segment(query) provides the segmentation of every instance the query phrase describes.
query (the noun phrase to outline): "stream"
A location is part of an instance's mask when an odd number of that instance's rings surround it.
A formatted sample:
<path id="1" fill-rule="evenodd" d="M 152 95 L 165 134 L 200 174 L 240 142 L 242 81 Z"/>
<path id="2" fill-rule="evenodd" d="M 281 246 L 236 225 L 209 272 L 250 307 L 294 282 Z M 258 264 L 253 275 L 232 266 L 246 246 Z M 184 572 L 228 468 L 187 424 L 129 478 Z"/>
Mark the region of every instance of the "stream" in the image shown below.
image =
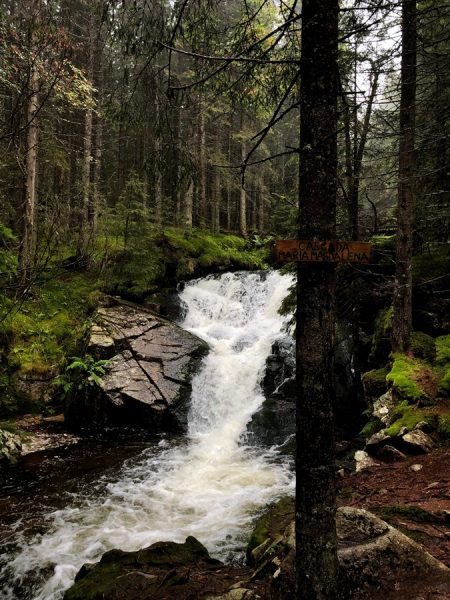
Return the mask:
<path id="1" fill-rule="evenodd" d="M 50 454 L 39 464 L 38 475 L 30 466 L 22 472 L 20 485 L 12 480 L 1 494 L 0 503 L 8 501 L 6 525 L 0 529 L 0 599 L 60 600 L 83 563 L 97 561 L 105 551 L 114 548 L 133 551 L 161 540 L 184 541 L 189 534 L 198 538 L 214 557 L 229 562 L 241 562 L 255 515 L 269 502 L 284 494 L 293 493 L 294 480 L 289 460 L 274 448 L 263 447 L 247 440 L 247 425 L 264 400 L 260 387 L 267 356 L 285 323 L 277 311 L 293 280 L 276 272 L 258 273 L 240 272 L 208 277 L 188 283 L 180 294 L 187 311 L 181 325 L 207 342 L 211 350 L 194 378 L 187 436 L 146 436 L 119 444 L 115 442 L 84 441 L 63 453 Z"/>

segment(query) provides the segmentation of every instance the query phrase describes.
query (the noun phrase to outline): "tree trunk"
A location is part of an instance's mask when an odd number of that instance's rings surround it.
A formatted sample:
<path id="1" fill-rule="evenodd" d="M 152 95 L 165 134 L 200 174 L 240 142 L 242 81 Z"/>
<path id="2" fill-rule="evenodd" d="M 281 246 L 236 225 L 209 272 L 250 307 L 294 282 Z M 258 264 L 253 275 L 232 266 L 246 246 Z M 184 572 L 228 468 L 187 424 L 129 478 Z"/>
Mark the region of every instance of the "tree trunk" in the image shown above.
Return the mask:
<path id="1" fill-rule="evenodd" d="M 91 106 L 85 109 L 84 118 L 83 154 L 82 167 L 82 181 L 81 185 L 82 193 L 82 201 L 77 248 L 77 256 L 79 260 L 84 261 L 87 259 L 88 246 L 92 232 L 89 223 L 89 216 L 91 200 L 91 173 L 93 138 L 93 109 Z M 94 74 L 94 47 L 95 25 L 95 15 L 93 9 L 90 15 L 87 35 L 88 53 L 86 72 L 87 79 L 92 83 Z"/>
<path id="2" fill-rule="evenodd" d="M 311 265 L 299 263 L 297 295 L 297 380 L 298 394 L 297 407 L 296 508 L 296 541 L 297 553 L 296 568 L 297 586 L 296 597 L 305 600 L 336 600 L 337 550 L 335 515 L 333 396 L 333 378 L 335 268 L 333 264 L 320 263 Z M 338 0 L 304 0 L 302 6 L 301 96 L 299 214 L 300 222 L 299 239 L 335 239 L 337 176 L 337 76 Z"/>
<path id="3" fill-rule="evenodd" d="M 239 199 L 239 234 L 245 237 L 247 236 L 247 216 L 246 218 L 247 204 L 246 191 L 244 187 L 244 182 L 242 181 L 241 183 Z M 241 153 L 241 163 L 243 166 L 246 156 L 246 147 L 244 139 L 242 138 L 240 147 Z M 241 117 L 241 124 L 240 128 L 241 132 L 241 135 L 243 135 L 243 124 L 244 118 L 242 110 Z"/>
<path id="4" fill-rule="evenodd" d="M 202 105 L 200 105 L 199 124 L 199 196 L 198 200 L 199 220 L 199 227 L 204 228 L 206 227 L 207 200 L 206 195 L 206 136 L 205 117 Z"/>
<path id="5" fill-rule="evenodd" d="M 188 188 L 185 195 L 184 202 L 184 226 L 191 229 L 193 224 L 193 207 L 194 187 L 194 183 L 192 179 L 189 182 Z"/>
<path id="6" fill-rule="evenodd" d="M 417 32 L 416 14 L 417 12 L 415 0 L 402 0 L 402 50 L 400 116 L 399 171 L 397 218 L 396 265 L 392 335 L 392 344 L 393 350 L 403 352 L 408 349 L 412 326 L 412 248 L 415 162 L 414 158 L 415 128 L 416 76 Z"/>
<path id="7" fill-rule="evenodd" d="M 38 75 L 36 66 L 33 62 L 30 67 L 29 86 L 29 94 L 26 117 L 27 121 L 25 174 L 25 199 L 24 222 L 23 239 L 20 258 L 21 280 L 23 288 L 28 288 L 31 282 L 33 266 L 35 255 L 37 234 L 36 211 L 36 193 L 38 145 L 38 126 L 36 113 L 38 109 Z"/>

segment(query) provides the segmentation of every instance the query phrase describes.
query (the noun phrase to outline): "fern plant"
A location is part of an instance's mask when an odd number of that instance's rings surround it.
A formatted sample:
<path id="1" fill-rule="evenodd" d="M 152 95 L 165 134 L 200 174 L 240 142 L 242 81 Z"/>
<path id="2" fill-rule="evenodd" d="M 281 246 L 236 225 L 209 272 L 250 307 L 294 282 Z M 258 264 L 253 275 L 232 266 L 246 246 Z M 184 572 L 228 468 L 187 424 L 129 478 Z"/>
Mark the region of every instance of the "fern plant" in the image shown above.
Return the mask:
<path id="1" fill-rule="evenodd" d="M 93 385 L 100 385 L 101 379 L 106 374 L 106 368 L 110 361 L 108 360 L 98 360 L 87 354 L 84 358 L 76 357 L 72 357 L 70 364 L 68 364 L 63 373 L 56 378 L 55 384 L 62 389 L 62 394 L 64 398 L 68 397 L 77 392 L 87 388 Z"/>

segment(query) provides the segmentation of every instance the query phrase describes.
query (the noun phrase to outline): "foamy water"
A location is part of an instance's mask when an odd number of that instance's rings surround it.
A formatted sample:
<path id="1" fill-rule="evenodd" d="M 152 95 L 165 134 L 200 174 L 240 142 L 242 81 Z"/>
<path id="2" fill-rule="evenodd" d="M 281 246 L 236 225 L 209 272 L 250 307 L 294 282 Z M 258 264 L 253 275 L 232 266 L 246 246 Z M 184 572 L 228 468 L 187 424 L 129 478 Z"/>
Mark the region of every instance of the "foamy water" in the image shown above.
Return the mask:
<path id="1" fill-rule="evenodd" d="M 245 442 L 246 425 L 263 402 L 260 386 L 266 358 L 283 325 L 283 319 L 277 311 L 292 282 L 291 277 L 272 272 L 268 274 L 238 273 L 206 278 L 187 284 L 181 296 L 188 309 L 182 326 L 207 341 L 210 351 L 194 380 L 187 438 L 182 444 L 172 445 L 165 441 L 145 451 L 136 459 L 126 462 L 117 481 L 100 485 L 73 499 L 73 504 L 48 515 L 46 532 L 26 540 L 18 540 L 19 550 L 3 563 L 0 580 L 9 582 L 0 593 L 1 599 L 30 598 L 38 600 L 59 600 L 70 585 L 82 564 L 97 561 L 105 551 L 114 548 L 133 551 L 161 540 L 183 541 L 189 535 L 193 535 L 205 545 L 213 556 L 228 560 L 242 553 L 255 513 L 274 498 L 293 490 L 293 476 L 288 466 L 282 462 L 275 449 L 269 451 L 247 446 Z"/>

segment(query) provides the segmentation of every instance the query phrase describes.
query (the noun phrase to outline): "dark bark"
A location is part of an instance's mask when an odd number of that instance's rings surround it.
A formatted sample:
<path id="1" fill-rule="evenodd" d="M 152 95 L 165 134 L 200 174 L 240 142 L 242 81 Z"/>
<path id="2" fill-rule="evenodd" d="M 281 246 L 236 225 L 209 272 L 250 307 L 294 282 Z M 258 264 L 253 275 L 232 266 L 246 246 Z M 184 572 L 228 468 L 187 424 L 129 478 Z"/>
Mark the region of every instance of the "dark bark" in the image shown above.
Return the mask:
<path id="1" fill-rule="evenodd" d="M 414 181 L 415 161 L 414 153 L 415 135 L 416 72 L 417 40 L 417 12 L 415 0 L 402 0 L 402 53 L 401 78 L 400 123 L 399 162 L 399 174 L 397 218 L 396 267 L 392 332 L 392 346 L 394 351 L 404 351 L 408 349 L 412 326 L 412 254 L 413 232 Z"/>
<path id="2" fill-rule="evenodd" d="M 303 600 L 334 599 L 337 567 L 335 516 L 334 451 L 332 360 L 334 339 L 334 306 L 335 270 L 332 264 L 303 265 L 299 262 L 297 306 L 297 381 L 298 385 L 297 422 L 296 495 L 297 597 Z M 337 62 L 338 0 L 324 0 L 318 3 L 313 0 L 304 0 L 302 7 L 301 105 L 300 170 L 299 198 L 300 202 L 300 218 L 299 237 L 305 239 L 335 239 L 337 176 Z"/>

